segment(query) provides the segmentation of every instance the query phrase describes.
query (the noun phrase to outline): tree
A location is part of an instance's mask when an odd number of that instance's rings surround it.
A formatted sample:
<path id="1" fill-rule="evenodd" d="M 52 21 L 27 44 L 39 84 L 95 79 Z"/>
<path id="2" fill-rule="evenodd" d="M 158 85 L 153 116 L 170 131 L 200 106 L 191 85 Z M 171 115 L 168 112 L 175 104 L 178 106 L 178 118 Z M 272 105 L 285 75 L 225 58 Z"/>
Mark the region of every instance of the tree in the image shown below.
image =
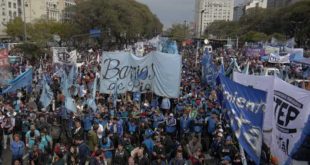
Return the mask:
<path id="1" fill-rule="evenodd" d="M 82 33 L 88 33 L 92 29 L 100 29 L 103 33 L 101 38 L 115 38 L 116 41 L 121 42 L 125 42 L 142 38 L 150 38 L 162 31 L 162 25 L 156 16 L 152 14 L 147 6 L 133 0 L 114 0 L 110 1 L 98 0 L 89 0 L 87 1 L 83 1 L 74 6 L 68 10 L 73 13 L 72 17 L 72 21 L 80 28 Z"/>
<path id="2" fill-rule="evenodd" d="M 20 39 L 24 38 L 24 23 L 20 17 L 16 17 L 16 18 L 10 21 L 6 24 L 6 33 L 10 36 L 14 38 L 16 38 Z M 29 28 L 29 24 L 27 24 L 28 29 Z"/>
<path id="3" fill-rule="evenodd" d="M 241 35 L 243 36 L 239 39 L 241 40 L 246 42 L 246 41 L 250 42 L 254 42 L 267 41 L 269 39 L 268 35 L 267 35 L 264 33 L 253 31 L 251 31 L 249 32 L 244 35 Z"/>
<path id="4" fill-rule="evenodd" d="M 183 41 L 188 38 L 189 38 L 190 34 L 190 30 L 189 27 L 183 24 L 173 24 L 172 27 L 167 30 L 167 35 L 173 40 L 177 41 L 179 43 Z"/>

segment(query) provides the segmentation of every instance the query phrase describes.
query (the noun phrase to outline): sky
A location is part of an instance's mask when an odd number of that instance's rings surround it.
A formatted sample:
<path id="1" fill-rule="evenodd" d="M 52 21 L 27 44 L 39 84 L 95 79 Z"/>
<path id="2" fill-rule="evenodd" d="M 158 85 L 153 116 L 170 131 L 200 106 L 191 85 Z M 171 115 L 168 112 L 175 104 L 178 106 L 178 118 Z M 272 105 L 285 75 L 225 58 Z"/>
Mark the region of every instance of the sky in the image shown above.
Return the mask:
<path id="1" fill-rule="evenodd" d="M 194 11 L 195 5 L 195 0 L 136 0 L 139 2 L 146 4 L 150 9 L 160 20 L 164 25 L 164 29 L 170 28 L 172 24 L 177 23 L 184 23 L 184 21 L 187 21 L 187 23 L 195 21 L 194 20 L 194 15 L 195 9 Z M 245 0 L 235 0 L 235 4 L 236 4 Z"/>
<path id="2" fill-rule="evenodd" d="M 150 9 L 160 20 L 164 25 L 164 29 L 170 28 L 172 24 L 177 23 L 184 23 L 185 19 L 188 22 L 192 22 L 194 17 L 194 12 L 195 0 L 136 0 L 139 2 L 146 4 Z"/>

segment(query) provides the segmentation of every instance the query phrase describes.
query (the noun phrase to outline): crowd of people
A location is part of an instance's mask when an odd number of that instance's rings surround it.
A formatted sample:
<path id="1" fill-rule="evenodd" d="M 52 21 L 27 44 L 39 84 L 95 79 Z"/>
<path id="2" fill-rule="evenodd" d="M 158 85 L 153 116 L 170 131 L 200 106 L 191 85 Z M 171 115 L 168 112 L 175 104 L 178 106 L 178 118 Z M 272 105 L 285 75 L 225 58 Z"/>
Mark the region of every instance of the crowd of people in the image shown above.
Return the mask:
<path id="1" fill-rule="evenodd" d="M 183 54 L 182 78 L 179 98 L 173 99 L 157 96 L 151 92 L 142 94 L 140 100 L 135 100 L 132 93 L 118 94 L 116 99 L 112 94 L 102 94 L 96 91 L 95 102 L 97 106 L 95 110 L 86 103 L 91 94 L 96 75 L 100 70 L 100 65 L 94 58 L 78 68 L 76 92 L 70 92 L 77 105 L 77 112 L 72 112 L 65 108 L 64 94 L 61 89 L 61 78 L 57 74 L 48 58 L 43 62 L 44 67 L 34 66 L 35 70 L 32 91 L 23 89 L 0 97 L 0 120 L 2 136 L 0 146 L 0 155 L 10 150 L 12 157 L 12 164 L 16 165 L 20 164 L 43 165 L 49 164 L 58 165 L 88 164 L 93 165 L 167 165 L 198 165 L 211 164 L 236 165 L 241 164 L 246 157 L 249 164 L 252 160 L 242 153 L 221 107 L 216 90 L 211 88 L 210 84 L 202 84 L 200 66 L 195 64 L 195 59 L 193 59 L 194 49 L 188 48 Z M 39 100 L 42 87 L 41 78 L 45 76 L 54 94 L 54 100 L 51 105 L 43 109 Z M 262 151 L 261 164 L 270 164 L 268 148 L 264 147 Z M 223 51 L 215 51 L 218 56 L 222 55 Z M 10 158 L 3 156 L 3 161 Z M 250 68 L 256 68 L 259 64 Z"/>

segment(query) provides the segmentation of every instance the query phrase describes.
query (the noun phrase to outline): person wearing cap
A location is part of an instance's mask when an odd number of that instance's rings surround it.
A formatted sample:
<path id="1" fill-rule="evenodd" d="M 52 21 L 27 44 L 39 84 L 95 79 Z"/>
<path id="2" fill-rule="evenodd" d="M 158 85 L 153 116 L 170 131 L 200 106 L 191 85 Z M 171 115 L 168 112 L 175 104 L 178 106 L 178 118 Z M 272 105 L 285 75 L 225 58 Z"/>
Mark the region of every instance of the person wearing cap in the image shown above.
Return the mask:
<path id="1" fill-rule="evenodd" d="M 226 156 L 222 158 L 220 164 L 221 165 L 231 165 L 231 157 L 227 156 Z"/>
<path id="2" fill-rule="evenodd" d="M 176 132 L 176 126 L 177 122 L 172 113 L 171 112 L 166 120 L 166 132 L 170 135 L 174 137 Z"/>
<path id="3" fill-rule="evenodd" d="M 145 138 L 143 142 L 142 143 L 146 146 L 148 153 L 152 153 L 153 151 L 154 146 L 154 142 L 152 138 L 152 137 L 154 134 L 153 130 L 149 129 L 147 129 L 144 134 L 144 138 Z"/>

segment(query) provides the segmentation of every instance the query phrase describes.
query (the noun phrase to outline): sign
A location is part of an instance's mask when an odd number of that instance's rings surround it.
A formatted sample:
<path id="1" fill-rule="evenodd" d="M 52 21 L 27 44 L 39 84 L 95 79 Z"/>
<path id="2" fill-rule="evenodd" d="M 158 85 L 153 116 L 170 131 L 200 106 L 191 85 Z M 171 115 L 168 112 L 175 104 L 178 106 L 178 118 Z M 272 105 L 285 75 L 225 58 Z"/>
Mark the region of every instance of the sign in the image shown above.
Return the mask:
<path id="1" fill-rule="evenodd" d="M 310 126 L 309 116 L 310 112 L 310 92 L 287 83 L 276 77 L 272 76 L 261 76 L 247 75 L 234 72 L 234 81 L 241 83 L 245 85 L 249 85 L 255 88 L 267 91 L 267 103 L 264 118 L 263 133 L 264 141 L 271 149 L 272 154 L 280 160 L 279 164 L 290 164 L 292 160 L 297 164 L 302 163 L 300 161 L 293 160 L 293 155 L 301 151 L 301 146 L 308 144 L 305 142 L 306 136 L 310 134 L 307 130 Z M 302 150 L 305 153 L 310 150 Z"/>
<path id="2" fill-rule="evenodd" d="M 66 64 L 75 64 L 77 60 L 77 52 L 78 51 L 74 50 L 70 52 L 67 52 L 67 48 L 65 47 L 52 47 L 51 50 L 52 48 L 53 56 L 53 63 Z"/>
<path id="3" fill-rule="evenodd" d="M 248 48 L 246 51 L 246 56 L 251 57 L 259 57 L 265 55 L 265 50 L 263 49 L 258 48 L 254 49 L 252 48 Z"/>
<path id="4" fill-rule="evenodd" d="M 220 74 L 219 77 L 222 87 L 225 107 L 228 108 L 228 115 L 231 126 L 240 144 L 255 163 L 259 164 L 260 160 L 262 141 L 263 116 L 266 106 L 266 92 L 239 84 Z"/>
<path id="5" fill-rule="evenodd" d="M 273 107 L 273 111 L 268 114 L 272 116 L 272 124 L 273 128 L 272 135 L 272 141 L 271 150 L 272 154 L 276 156 L 279 160 L 279 164 L 290 164 L 291 155 L 298 151 L 298 150 L 303 143 L 298 141 L 301 139 L 305 127 L 310 124 L 308 120 L 310 113 L 310 92 L 306 90 L 299 88 L 287 83 L 279 78 L 276 78 L 274 84 Z M 295 151 L 292 149 L 295 148 Z"/>
<path id="6" fill-rule="evenodd" d="M 280 52 L 280 48 L 279 47 L 267 46 L 265 48 L 265 54 L 272 54 L 270 53 L 275 54 L 279 54 Z"/>
<path id="7" fill-rule="evenodd" d="M 99 38 L 101 34 L 101 30 L 99 29 L 91 29 L 89 33 L 90 35 L 90 37 L 95 38 Z"/>
<path id="8" fill-rule="evenodd" d="M 138 57 L 128 52 L 120 51 L 122 52 L 104 52 L 101 61 L 100 90 L 101 94 L 102 93 L 110 94 L 114 92 L 116 87 L 117 93 L 124 93 L 128 91 L 135 92 L 142 92 L 153 91 L 156 95 L 173 98 L 177 98 L 179 95 L 179 89 L 181 77 L 181 57 L 165 53 L 159 52 L 152 52 L 143 57 Z"/>
<path id="9" fill-rule="evenodd" d="M 283 63 L 281 64 L 286 63 L 290 63 L 290 54 L 289 54 L 282 56 L 278 55 L 280 54 L 275 54 L 271 53 L 269 56 L 268 62 L 271 63 Z"/>
<path id="10" fill-rule="evenodd" d="M 202 65 L 202 82 L 205 83 L 212 85 L 215 85 L 216 79 L 218 74 L 217 69 L 212 60 L 212 54 L 211 56 L 208 52 L 208 50 L 206 50 L 204 55 L 203 56 L 201 61 Z"/>

